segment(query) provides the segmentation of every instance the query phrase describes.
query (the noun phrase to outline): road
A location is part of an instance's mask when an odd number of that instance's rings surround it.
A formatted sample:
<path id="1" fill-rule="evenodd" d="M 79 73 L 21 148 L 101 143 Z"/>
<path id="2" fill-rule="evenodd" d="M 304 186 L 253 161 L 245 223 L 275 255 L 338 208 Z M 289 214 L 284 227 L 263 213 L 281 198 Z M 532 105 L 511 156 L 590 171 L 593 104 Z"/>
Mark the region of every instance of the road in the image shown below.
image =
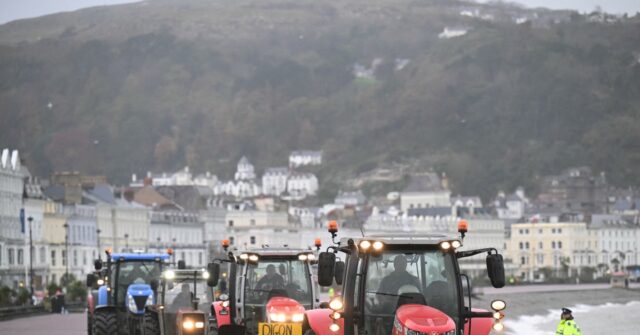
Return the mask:
<path id="1" fill-rule="evenodd" d="M 40 335 L 44 334 L 51 335 L 83 335 L 87 334 L 86 329 L 86 317 L 84 313 L 73 313 L 65 315 L 52 314 L 23 318 L 0 322 L 0 335 Z"/>

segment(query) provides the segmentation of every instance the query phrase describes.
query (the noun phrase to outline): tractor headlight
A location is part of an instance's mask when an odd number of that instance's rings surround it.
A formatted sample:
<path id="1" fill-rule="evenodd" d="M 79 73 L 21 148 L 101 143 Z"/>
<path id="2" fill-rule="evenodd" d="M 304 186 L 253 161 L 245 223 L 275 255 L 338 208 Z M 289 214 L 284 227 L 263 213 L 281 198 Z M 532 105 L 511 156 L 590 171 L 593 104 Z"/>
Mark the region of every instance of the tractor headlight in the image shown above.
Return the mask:
<path id="1" fill-rule="evenodd" d="M 185 320 L 182 325 L 183 329 L 188 330 L 192 330 L 194 327 L 194 322 L 190 320 Z"/>
<path id="2" fill-rule="evenodd" d="M 334 298 L 331 302 L 330 300 L 329 306 L 332 310 L 337 311 L 341 310 L 343 307 L 343 303 L 341 299 L 339 298 Z"/>
<path id="3" fill-rule="evenodd" d="M 127 294 L 127 306 L 130 312 L 135 313 L 139 312 L 138 311 L 135 301 L 131 295 L 129 294 Z"/>
<path id="4" fill-rule="evenodd" d="M 292 321 L 295 322 L 302 322 L 304 319 L 304 314 L 300 313 L 294 313 L 292 316 Z"/>
<path id="5" fill-rule="evenodd" d="M 165 279 L 169 280 L 173 280 L 175 277 L 175 272 L 172 270 L 167 270 L 164 274 Z"/>
<path id="6" fill-rule="evenodd" d="M 103 279 L 98 279 L 97 281 L 97 285 L 100 286 L 104 285 L 104 283 L 105 283 Z"/>

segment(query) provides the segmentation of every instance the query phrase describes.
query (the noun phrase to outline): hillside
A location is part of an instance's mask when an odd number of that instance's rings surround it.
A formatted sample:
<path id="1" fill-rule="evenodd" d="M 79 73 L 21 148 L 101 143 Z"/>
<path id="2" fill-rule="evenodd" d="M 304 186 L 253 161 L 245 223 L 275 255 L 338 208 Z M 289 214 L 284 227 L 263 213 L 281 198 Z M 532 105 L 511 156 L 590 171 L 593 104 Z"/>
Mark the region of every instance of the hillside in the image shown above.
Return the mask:
<path id="1" fill-rule="evenodd" d="M 534 185 L 535 177 L 580 164 L 606 171 L 616 184 L 640 186 L 640 17 L 609 23 L 595 23 L 577 14 L 494 5 L 488 6 L 452 1 L 387 0 L 315 1 L 306 0 L 178 1 L 158 0 L 110 7 L 101 7 L 8 23 L 0 27 L 0 144 L 21 149 L 28 165 L 38 174 L 70 169 L 107 174 L 115 182 L 125 182 L 131 173 L 176 169 L 187 164 L 199 171 L 207 169 L 225 178 L 243 153 L 260 167 L 285 164 L 290 149 L 323 149 L 326 163 L 320 177 L 331 184 L 385 163 L 410 162 L 419 170 L 432 166 L 449 174 L 456 192 L 489 196 L 499 188 Z M 446 28 L 467 34 L 450 38 L 437 38 Z M 525 17 L 531 22 L 516 24 L 515 19 Z M 362 65 L 357 76 L 353 68 Z"/>

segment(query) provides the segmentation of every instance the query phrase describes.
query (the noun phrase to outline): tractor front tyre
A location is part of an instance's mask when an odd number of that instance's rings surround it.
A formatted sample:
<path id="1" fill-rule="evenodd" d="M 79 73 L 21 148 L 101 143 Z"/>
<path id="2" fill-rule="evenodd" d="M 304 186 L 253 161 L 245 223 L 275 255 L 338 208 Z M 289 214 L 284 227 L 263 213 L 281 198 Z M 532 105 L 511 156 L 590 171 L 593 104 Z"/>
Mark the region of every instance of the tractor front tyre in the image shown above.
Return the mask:
<path id="1" fill-rule="evenodd" d="M 160 326 L 158 318 L 158 314 L 150 312 L 145 312 L 143 322 L 144 326 L 143 327 L 144 331 L 143 335 L 160 335 Z"/>
<path id="2" fill-rule="evenodd" d="M 88 310 L 87 312 L 87 334 L 89 335 L 93 335 L 93 330 L 92 317 L 90 312 Z"/>
<path id="3" fill-rule="evenodd" d="M 118 335 L 118 327 L 117 316 L 115 312 L 105 311 L 94 311 L 93 330 L 92 335 Z"/>

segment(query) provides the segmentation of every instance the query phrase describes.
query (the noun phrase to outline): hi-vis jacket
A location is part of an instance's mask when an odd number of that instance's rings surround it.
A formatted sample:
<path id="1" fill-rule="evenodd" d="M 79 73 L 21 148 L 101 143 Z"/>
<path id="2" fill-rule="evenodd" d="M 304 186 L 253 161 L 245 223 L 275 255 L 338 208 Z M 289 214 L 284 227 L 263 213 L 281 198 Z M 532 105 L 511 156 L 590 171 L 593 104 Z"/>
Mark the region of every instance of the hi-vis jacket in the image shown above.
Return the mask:
<path id="1" fill-rule="evenodd" d="M 582 335 L 582 332 L 581 332 L 579 327 L 574 320 L 563 320 L 558 324 L 557 328 L 556 335 Z"/>

